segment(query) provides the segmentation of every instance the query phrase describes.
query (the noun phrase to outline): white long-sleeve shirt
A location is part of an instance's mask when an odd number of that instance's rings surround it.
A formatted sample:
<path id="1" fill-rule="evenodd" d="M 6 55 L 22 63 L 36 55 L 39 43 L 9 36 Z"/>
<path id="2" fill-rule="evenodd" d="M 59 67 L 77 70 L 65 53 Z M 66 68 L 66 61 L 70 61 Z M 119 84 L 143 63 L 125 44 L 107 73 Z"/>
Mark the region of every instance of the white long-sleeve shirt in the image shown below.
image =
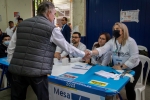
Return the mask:
<path id="1" fill-rule="evenodd" d="M 55 52 L 62 53 L 64 51 L 58 46 L 57 45 L 56 50 Z"/>
<path id="2" fill-rule="evenodd" d="M 130 37 L 126 40 L 126 43 L 123 47 L 121 44 L 120 45 L 116 39 L 116 43 L 115 45 L 115 40 L 114 38 L 108 41 L 103 47 L 97 48 L 98 52 L 99 52 L 99 56 L 100 56 L 108 51 L 112 51 L 112 57 L 114 64 L 114 65 L 119 64 L 124 64 L 129 68 L 131 69 L 135 67 L 139 64 L 140 59 L 139 58 L 139 53 L 137 45 L 134 39 Z M 118 45 L 118 50 L 117 48 Z M 119 56 L 118 54 L 119 51 Z"/>
<path id="3" fill-rule="evenodd" d="M 101 56 L 97 55 L 99 56 L 92 56 L 91 61 L 93 64 L 97 64 L 101 65 L 106 66 L 110 63 L 111 59 L 111 55 L 112 55 L 111 51 L 109 51 L 107 52 Z M 92 50 L 96 49 L 97 48 L 93 46 L 99 42 L 95 42 L 93 45 Z"/>
<path id="4" fill-rule="evenodd" d="M 77 62 L 82 61 L 82 57 L 75 57 L 69 54 L 70 59 L 70 62 Z M 79 42 L 79 44 L 76 48 L 82 51 L 86 50 L 86 47 L 83 43 Z M 61 53 L 61 57 L 66 57 L 68 54 L 68 53 L 64 51 Z M 69 43 L 72 45 L 73 45 L 73 43 Z"/>
<path id="5" fill-rule="evenodd" d="M 8 34 L 11 38 L 13 34 L 13 31 L 15 27 L 9 28 L 11 27 L 8 27 L 5 32 L 6 34 L 7 32 L 7 36 Z"/>
<path id="6" fill-rule="evenodd" d="M 70 54 L 77 57 L 84 57 L 85 55 L 86 54 L 82 51 L 71 45 L 67 42 L 62 34 L 58 28 L 54 28 L 52 32 L 52 34 L 50 38 L 50 42 L 52 42 L 61 48 L 69 54 Z M 7 56 L 8 58 L 9 63 L 10 62 L 12 58 L 16 45 L 16 39 L 17 41 L 16 33 L 14 33 L 11 40 L 7 50 L 8 54 Z"/>

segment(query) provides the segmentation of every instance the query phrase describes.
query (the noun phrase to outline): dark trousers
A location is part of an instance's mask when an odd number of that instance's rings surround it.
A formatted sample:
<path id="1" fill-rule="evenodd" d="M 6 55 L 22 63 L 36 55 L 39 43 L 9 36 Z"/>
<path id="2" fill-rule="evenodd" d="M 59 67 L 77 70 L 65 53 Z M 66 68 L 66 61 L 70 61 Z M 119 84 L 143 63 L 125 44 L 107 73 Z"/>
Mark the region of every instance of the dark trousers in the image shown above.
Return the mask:
<path id="1" fill-rule="evenodd" d="M 142 64 L 140 61 L 139 65 L 132 69 L 133 70 L 135 71 L 135 74 L 133 83 L 128 82 L 125 87 L 126 91 L 127 99 L 130 100 L 136 100 L 135 97 L 136 99 L 136 94 L 134 90 L 136 84 L 141 74 Z"/>
<path id="2" fill-rule="evenodd" d="M 39 100 L 49 100 L 48 85 L 48 80 L 47 75 L 38 77 L 31 77 L 21 76 L 13 74 L 12 75 L 11 91 L 11 100 L 25 100 L 26 98 L 26 94 L 28 86 L 31 85 L 32 88 L 36 95 L 38 99 Z"/>

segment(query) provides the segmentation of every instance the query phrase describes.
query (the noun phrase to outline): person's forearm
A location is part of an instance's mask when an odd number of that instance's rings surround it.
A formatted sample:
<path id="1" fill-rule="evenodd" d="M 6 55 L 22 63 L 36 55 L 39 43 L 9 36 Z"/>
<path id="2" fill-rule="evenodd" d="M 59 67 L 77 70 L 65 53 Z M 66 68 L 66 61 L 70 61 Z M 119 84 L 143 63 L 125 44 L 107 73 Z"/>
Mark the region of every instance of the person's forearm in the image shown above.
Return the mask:
<path id="1" fill-rule="evenodd" d="M 124 63 L 122 66 L 122 69 L 127 69 L 128 67 L 128 65 L 127 67 Z"/>
<path id="2" fill-rule="evenodd" d="M 13 34 L 16 30 L 16 26 L 13 30 Z"/>
<path id="3" fill-rule="evenodd" d="M 73 46 L 68 43 L 65 39 L 59 29 L 58 31 L 57 28 L 55 28 L 52 33 L 52 35 L 50 41 L 57 45 L 58 46 L 63 50 L 72 55 L 76 57 L 84 57 L 85 56 L 85 52 L 80 50 Z"/>
<path id="4" fill-rule="evenodd" d="M 91 51 L 91 55 L 98 55 L 99 54 L 98 50 L 95 49 Z"/>

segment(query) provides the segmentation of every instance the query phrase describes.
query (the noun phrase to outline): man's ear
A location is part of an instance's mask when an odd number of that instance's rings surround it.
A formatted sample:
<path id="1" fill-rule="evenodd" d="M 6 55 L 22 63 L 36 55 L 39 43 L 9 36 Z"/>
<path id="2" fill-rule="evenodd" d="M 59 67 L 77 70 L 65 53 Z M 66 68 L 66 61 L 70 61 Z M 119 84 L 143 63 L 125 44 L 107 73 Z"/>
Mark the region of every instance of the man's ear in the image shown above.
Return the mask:
<path id="1" fill-rule="evenodd" d="M 52 13 L 52 11 L 50 10 L 47 11 L 50 13 Z"/>
<path id="2" fill-rule="evenodd" d="M 51 12 L 51 10 L 48 10 L 47 13 L 48 16 Z"/>

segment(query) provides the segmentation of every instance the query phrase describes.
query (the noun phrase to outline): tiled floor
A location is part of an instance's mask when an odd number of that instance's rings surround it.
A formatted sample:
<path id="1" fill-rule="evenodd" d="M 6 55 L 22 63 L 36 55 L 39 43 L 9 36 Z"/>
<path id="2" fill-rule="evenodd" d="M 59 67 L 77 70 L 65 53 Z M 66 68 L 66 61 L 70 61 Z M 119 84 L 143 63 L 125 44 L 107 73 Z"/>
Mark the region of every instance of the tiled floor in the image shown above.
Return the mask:
<path id="1" fill-rule="evenodd" d="M 0 100 L 11 100 L 10 95 L 11 91 L 10 93 L 11 90 L 10 89 L 6 89 L 8 90 L 0 91 Z M 32 89 L 31 88 L 30 86 L 27 91 L 29 91 L 27 93 L 26 100 L 37 100 L 36 97 L 36 95 L 34 94 Z"/>
<path id="2" fill-rule="evenodd" d="M 8 90 L 2 91 L 0 93 L 0 100 L 11 100 L 10 97 L 10 89 L 6 89 Z M 25 100 L 37 100 L 35 94 L 34 94 L 32 89 L 31 88 L 30 86 L 28 89 L 27 95 L 27 99 Z M 146 95 L 145 100 L 150 100 L 150 83 L 147 83 L 146 92 L 145 91 Z M 125 91 L 122 91 L 121 94 L 123 98 L 126 98 L 125 93 Z"/>

